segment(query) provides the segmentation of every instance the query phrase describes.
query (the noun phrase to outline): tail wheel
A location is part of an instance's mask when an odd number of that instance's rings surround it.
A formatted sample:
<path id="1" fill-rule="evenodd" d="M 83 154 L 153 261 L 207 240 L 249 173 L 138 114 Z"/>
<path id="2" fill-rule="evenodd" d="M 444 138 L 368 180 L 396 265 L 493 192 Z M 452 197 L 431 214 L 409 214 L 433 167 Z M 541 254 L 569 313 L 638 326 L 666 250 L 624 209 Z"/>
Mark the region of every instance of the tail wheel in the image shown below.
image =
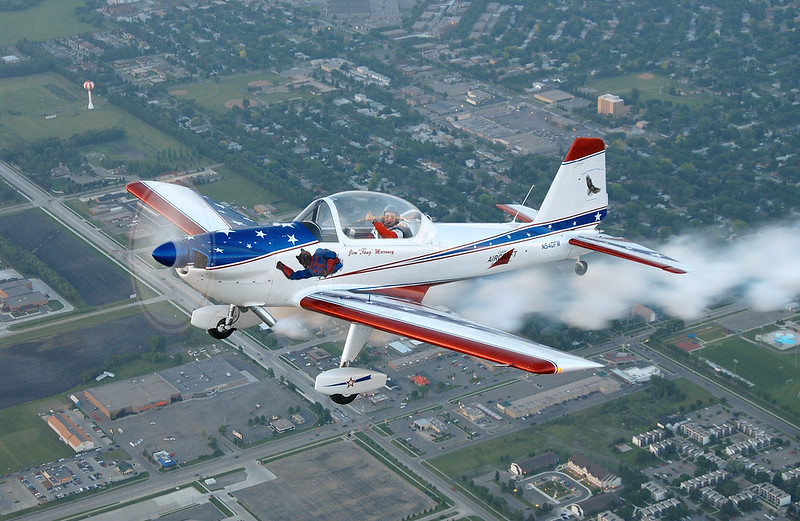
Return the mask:
<path id="1" fill-rule="evenodd" d="M 225 325 L 225 320 L 223 317 L 218 323 L 216 328 L 208 329 L 207 332 L 209 335 L 216 339 L 221 340 L 228 338 L 235 330 L 235 328 L 230 328 Z"/>
<path id="2" fill-rule="evenodd" d="M 584 261 L 580 261 L 580 260 L 576 262 L 575 267 L 575 273 L 580 276 L 582 276 L 586 273 L 588 269 L 588 264 Z"/>
<path id="3" fill-rule="evenodd" d="M 340 405 L 346 405 L 354 401 L 357 396 L 357 394 L 350 395 L 334 394 L 330 396 L 332 401 Z"/>

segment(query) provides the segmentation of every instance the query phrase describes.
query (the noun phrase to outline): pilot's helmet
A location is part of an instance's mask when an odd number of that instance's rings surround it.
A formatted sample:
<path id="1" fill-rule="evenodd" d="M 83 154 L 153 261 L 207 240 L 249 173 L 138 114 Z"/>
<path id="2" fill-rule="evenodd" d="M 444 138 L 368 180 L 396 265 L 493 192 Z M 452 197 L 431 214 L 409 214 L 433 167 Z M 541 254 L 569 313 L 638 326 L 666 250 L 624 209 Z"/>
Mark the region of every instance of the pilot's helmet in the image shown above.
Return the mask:
<path id="1" fill-rule="evenodd" d="M 385 215 L 389 213 L 395 214 L 393 215 L 398 217 L 399 213 L 398 208 L 393 204 L 389 204 L 384 208 L 383 213 Z"/>

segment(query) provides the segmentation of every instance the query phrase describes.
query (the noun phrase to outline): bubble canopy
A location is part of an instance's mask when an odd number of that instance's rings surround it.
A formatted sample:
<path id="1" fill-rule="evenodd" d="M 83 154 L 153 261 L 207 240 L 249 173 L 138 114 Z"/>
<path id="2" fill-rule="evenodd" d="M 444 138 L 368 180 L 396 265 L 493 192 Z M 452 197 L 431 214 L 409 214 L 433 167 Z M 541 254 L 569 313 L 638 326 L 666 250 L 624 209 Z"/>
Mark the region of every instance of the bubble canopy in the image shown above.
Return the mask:
<path id="1" fill-rule="evenodd" d="M 416 206 L 401 198 L 387 194 L 365 191 L 348 191 L 334 194 L 314 201 L 301 212 L 295 220 L 316 225 L 323 241 L 337 241 L 342 238 L 372 238 L 373 225 L 372 221 L 382 216 L 385 211 L 394 213 L 411 229 L 411 237 L 415 236 L 431 222 Z"/>

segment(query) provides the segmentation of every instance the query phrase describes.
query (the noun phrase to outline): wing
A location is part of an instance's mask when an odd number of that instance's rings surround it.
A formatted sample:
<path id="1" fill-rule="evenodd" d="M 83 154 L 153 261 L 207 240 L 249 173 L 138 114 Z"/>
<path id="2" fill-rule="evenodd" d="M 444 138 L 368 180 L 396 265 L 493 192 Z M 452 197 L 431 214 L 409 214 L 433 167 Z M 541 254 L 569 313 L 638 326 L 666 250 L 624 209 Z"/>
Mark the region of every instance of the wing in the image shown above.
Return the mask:
<path id="1" fill-rule="evenodd" d="M 315 293 L 303 298 L 300 303 L 302 308 L 337 318 L 361 324 L 502 364 L 506 364 L 529 372 L 545 374 L 603 367 L 601 365 L 513 335 L 468 321 L 458 316 L 417 303 L 391 297 L 340 290 L 329 290 Z"/>
<path id="2" fill-rule="evenodd" d="M 257 223 L 219 203 L 199 194 L 190 188 L 176 184 L 153 181 L 141 181 L 128 184 L 125 189 L 155 211 L 166 218 L 186 233 L 192 235 L 208 232 L 240 228 L 257 225 Z"/>
<path id="3" fill-rule="evenodd" d="M 673 273 L 681 274 L 691 272 L 692 268 L 682 263 L 639 244 L 624 239 L 601 234 L 596 235 L 572 237 L 568 242 L 572 245 L 652 266 Z"/>

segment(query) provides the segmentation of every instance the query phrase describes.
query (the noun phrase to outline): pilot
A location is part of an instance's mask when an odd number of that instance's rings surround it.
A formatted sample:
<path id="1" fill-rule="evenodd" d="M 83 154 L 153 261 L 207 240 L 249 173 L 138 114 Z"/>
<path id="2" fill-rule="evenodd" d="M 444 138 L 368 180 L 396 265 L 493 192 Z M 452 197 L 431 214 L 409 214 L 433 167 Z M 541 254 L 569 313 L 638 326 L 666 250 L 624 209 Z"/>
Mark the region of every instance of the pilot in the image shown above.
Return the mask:
<path id="1" fill-rule="evenodd" d="M 382 216 L 372 220 L 372 223 L 378 236 L 382 238 L 407 238 L 413 235 L 411 230 L 407 223 L 400 217 L 397 207 L 393 204 L 389 204 L 384 208 Z"/>

